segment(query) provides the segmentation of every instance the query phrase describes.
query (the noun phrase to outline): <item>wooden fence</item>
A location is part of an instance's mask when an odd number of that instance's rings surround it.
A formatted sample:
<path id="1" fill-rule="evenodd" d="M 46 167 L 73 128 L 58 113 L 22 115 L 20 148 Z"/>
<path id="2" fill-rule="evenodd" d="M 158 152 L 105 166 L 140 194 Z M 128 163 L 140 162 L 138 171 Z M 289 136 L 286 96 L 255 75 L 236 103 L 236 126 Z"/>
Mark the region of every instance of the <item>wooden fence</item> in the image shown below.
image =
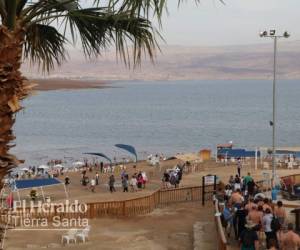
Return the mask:
<path id="1" fill-rule="evenodd" d="M 65 207 L 63 213 L 61 207 L 56 207 L 54 206 L 52 210 L 48 212 L 40 211 L 39 208 L 34 208 L 18 209 L 14 212 L 3 210 L 1 212 L 1 219 L 0 223 L 8 223 L 14 225 L 18 225 L 22 218 L 46 218 L 51 220 L 55 216 L 59 216 L 61 219 L 66 218 L 85 218 L 89 219 L 96 218 L 101 218 L 106 216 L 113 217 L 124 217 L 142 215 L 152 212 L 155 208 L 167 206 L 169 204 L 178 202 L 195 201 L 200 201 L 202 198 L 202 186 L 196 186 L 192 187 L 186 187 L 162 190 L 158 190 L 147 196 L 128 200 L 87 203 L 86 206 L 86 211 L 82 212 L 82 211 L 69 212 Z M 212 200 L 213 186 L 214 185 L 206 186 L 208 193 L 204 200 Z M 292 175 L 281 178 L 291 178 L 295 182 L 300 181 L 300 175 Z"/>
<path id="2" fill-rule="evenodd" d="M 58 216 L 62 219 L 65 218 L 71 219 L 72 218 L 85 218 L 89 219 L 98 218 L 102 218 L 106 216 L 113 217 L 127 217 L 147 214 L 152 212 L 155 208 L 164 207 L 170 204 L 178 202 L 199 201 L 202 199 L 202 186 L 197 186 L 193 187 L 186 187 L 162 190 L 158 190 L 148 196 L 127 200 L 118 201 L 96 202 L 84 204 L 78 204 L 77 207 L 72 207 L 75 211 L 69 212 L 66 207 L 62 209 L 61 206 L 55 206 L 48 212 L 43 211 L 37 207 L 33 208 L 18 209 L 14 212 L 5 210 L 1 211 L 1 223 L 8 223 L 15 226 L 20 225 L 20 222 L 25 218 L 47 218 L 49 221 Z M 213 185 L 206 186 L 207 197 L 204 198 L 207 200 L 212 200 L 213 192 Z M 86 211 L 80 210 L 80 205 L 82 209 Z M 87 209 L 83 209 L 85 205 Z M 64 209 L 65 212 L 61 211 Z"/>
<path id="3" fill-rule="evenodd" d="M 227 250 L 227 240 L 225 234 L 224 229 L 221 222 L 219 206 L 218 200 L 216 200 L 215 203 L 215 222 L 217 233 L 217 242 L 218 250 Z"/>
<path id="4" fill-rule="evenodd" d="M 200 201 L 202 198 L 202 186 L 197 186 L 195 187 L 187 187 L 170 189 L 160 190 L 157 191 L 148 196 L 144 197 L 121 201 L 109 202 L 104 202 L 88 203 L 88 212 L 84 215 L 88 218 L 97 218 L 105 216 L 133 216 L 146 214 L 152 212 L 155 208 L 167 206 L 169 204 L 178 202 L 195 201 Z M 210 194 L 210 199 L 212 198 L 213 186 L 208 186 L 207 188 Z"/>

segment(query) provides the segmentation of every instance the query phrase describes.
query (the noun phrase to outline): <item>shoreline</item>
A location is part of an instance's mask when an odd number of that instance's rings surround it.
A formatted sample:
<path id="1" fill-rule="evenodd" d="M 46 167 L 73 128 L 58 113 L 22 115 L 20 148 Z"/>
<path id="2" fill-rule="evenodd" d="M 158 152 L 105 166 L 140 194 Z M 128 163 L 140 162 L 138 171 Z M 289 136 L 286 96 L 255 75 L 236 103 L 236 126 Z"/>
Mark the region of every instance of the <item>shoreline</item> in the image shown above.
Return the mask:
<path id="1" fill-rule="evenodd" d="M 35 85 L 33 88 L 34 91 L 42 91 L 61 90 L 65 90 L 84 89 L 97 89 L 108 88 L 111 86 L 106 82 L 105 82 L 97 80 L 75 80 L 58 78 L 55 78 L 51 79 L 29 79 L 30 82 Z"/>

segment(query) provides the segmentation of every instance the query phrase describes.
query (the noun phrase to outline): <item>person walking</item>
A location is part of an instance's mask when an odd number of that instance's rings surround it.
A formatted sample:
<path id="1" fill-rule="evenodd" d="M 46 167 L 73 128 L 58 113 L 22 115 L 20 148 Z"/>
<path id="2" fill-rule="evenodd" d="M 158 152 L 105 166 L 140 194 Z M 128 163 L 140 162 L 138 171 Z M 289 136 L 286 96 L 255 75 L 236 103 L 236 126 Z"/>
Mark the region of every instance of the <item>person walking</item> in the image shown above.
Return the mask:
<path id="1" fill-rule="evenodd" d="M 128 192 L 128 175 L 126 175 L 122 177 L 122 182 L 123 192 Z"/>
<path id="2" fill-rule="evenodd" d="M 228 237 L 230 237 L 231 233 L 231 229 L 233 225 L 233 217 L 232 208 L 230 204 L 229 203 L 225 203 L 225 206 L 222 213 L 222 215 L 221 219 L 223 216 L 224 220 L 224 224 L 222 223 L 225 228 L 225 232 L 226 232 Z"/>
<path id="3" fill-rule="evenodd" d="M 249 182 L 253 180 L 252 176 L 251 175 L 249 171 L 248 173 L 244 178 L 244 182 L 245 186 L 247 186 Z"/>
<path id="4" fill-rule="evenodd" d="M 235 179 L 233 175 L 231 175 L 228 182 L 232 189 L 234 189 Z"/>
<path id="5" fill-rule="evenodd" d="M 146 188 L 146 184 L 148 180 L 148 178 L 146 174 L 146 172 L 142 172 L 141 175 L 142 173 L 142 188 L 145 189 Z"/>
<path id="6" fill-rule="evenodd" d="M 96 182 L 94 178 L 92 180 L 91 178 L 90 184 L 90 188 L 92 192 L 95 192 L 95 188 Z"/>
<path id="7" fill-rule="evenodd" d="M 67 187 L 70 183 L 70 179 L 67 175 L 65 178 L 65 186 Z"/>
<path id="8" fill-rule="evenodd" d="M 253 208 L 254 207 L 258 208 L 257 207 L 257 204 L 254 203 L 254 199 L 253 198 L 249 198 L 247 204 L 246 203 L 245 208 L 249 213 Z"/>
<path id="9" fill-rule="evenodd" d="M 281 244 L 282 250 L 298 250 L 300 247 L 300 239 L 299 235 L 294 232 L 294 228 L 292 223 L 289 223 L 287 228 L 288 230 L 287 232 L 283 234 L 282 240 Z"/>
<path id="10" fill-rule="evenodd" d="M 229 184 L 225 186 L 224 197 L 224 198 L 226 202 L 229 201 L 230 198 L 232 194 L 232 188 Z"/>
<path id="11" fill-rule="evenodd" d="M 287 217 L 285 207 L 284 209 L 282 201 L 278 201 L 277 203 L 277 207 L 276 205 L 274 209 L 274 214 L 278 219 L 281 225 L 283 226 L 285 222 L 286 218 Z"/>
<path id="12" fill-rule="evenodd" d="M 259 248 L 259 242 L 257 234 L 255 230 L 254 231 L 255 224 L 250 219 L 245 225 L 245 229 L 241 232 L 240 237 L 240 242 L 241 250 L 258 250 Z"/>
<path id="13" fill-rule="evenodd" d="M 281 249 L 277 247 L 277 243 L 275 239 L 271 239 L 270 242 L 270 246 L 268 250 L 278 250 Z"/>
<path id="14" fill-rule="evenodd" d="M 256 229 L 260 229 L 262 224 L 263 215 L 262 206 L 257 207 L 255 204 L 251 209 L 249 213 L 248 214 L 247 219 L 252 221 L 252 222 L 256 224 Z"/>
<path id="15" fill-rule="evenodd" d="M 109 177 L 109 181 L 108 185 L 109 183 L 109 188 L 111 193 L 116 192 L 114 185 L 115 183 L 115 178 L 113 174 Z"/>
<path id="16" fill-rule="evenodd" d="M 241 173 L 242 163 L 240 158 L 239 157 L 237 164 L 237 172 L 239 177 L 241 177 Z"/>
<path id="17" fill-rule="evenodd" d="M 164 189 L 168 188 L 169 178 L 169 174 L 165 169 L 165 171 L 162 178 L 163 187 Z"/>
<path id="18" fill-rule="evenodd" d="M 143 181 L 142 173 L 140 171 L 139 174 L 137 176 L 137 186 L 140 191 L 142 189 Z"/>
<path id="19" fill-rule="evenodd" d="M 100 173 L 96 172 L 95 177 L 96 185 L 99 185 L 99 174 Z"/>
<path id="20" fill-rule="evenodd" d="M 243 204 L 241 207 L 237 209 L 234 215 L 233 219 L 233 223 L 234 231 L 236 239 L 239 239 L 241 235 L 242 232 L 244 231 L 246 223 L 247 209 L 246 211 Z"/>
<path id="21" fill-rule="evenodd" d="M 273 210 L 270 203 L 271 203 L 269 199 L 268 198 L 264 198 L 263 201 L 263 206 L 262 204 L 264 213 L 266 210 L 267 209 L 269 209 L 272 214 L 273 212 Z"/>
<path id="22" fill-rule="evenodd" d="M 235 179 L 234 180 L 234 190 L 239 190 L 237 189 L 242 190 L 241 179 L 239 175 L 236 175 Z"/>
<path id="23" fill-rule="evenodd" d="M 137 180 L 136 175 L 133 175 L 130 181 L 131 192 L 136 192 L 137 190 Z"/>
<path id="24" fill-rule="evenodd" d="M 268 250 L 270 247 L 270 241 L 271 239 L 275 239 L 276 241 L 276 233 L 272 231 L 271 225 L 273 218 L 273 216 L 270 209 L 268 207 L 265 211 L 265 215 L 263 217 L 262 221 L 264 229 L 264 230 L 266 237 L 266 246 Z"/>
<path id="25" fill-rule="evenodd" d="M 244 198 L 241 193 L 240 189 L 238 189 L 234 191 L 231 196 L 229 200 L 229 203 L 233 205 L 237 209 L 241 207 L 243 202 L 244 202 Z"/>
<path id="26" fill-rule="evenodd" d="M 251 179 L 247 184 L 247 191 L 248 197 L 253 197 L 255 192 L 255 188 L 258 187 L 256 183 L 255 183 L 253 179 Z"/>

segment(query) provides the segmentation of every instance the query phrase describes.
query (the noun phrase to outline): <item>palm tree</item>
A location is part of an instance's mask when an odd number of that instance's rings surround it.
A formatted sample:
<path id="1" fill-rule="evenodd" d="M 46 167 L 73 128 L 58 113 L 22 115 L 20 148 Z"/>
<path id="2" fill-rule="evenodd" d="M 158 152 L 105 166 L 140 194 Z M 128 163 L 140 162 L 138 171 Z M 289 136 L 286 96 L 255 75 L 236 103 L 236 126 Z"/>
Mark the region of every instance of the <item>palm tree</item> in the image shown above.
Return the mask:
<path id="1" fill-rule="evenodd" d="M 82 7 L 79 0 L 0 0 L 0 181 L 9 168 L 16 166 L 21 162 L 8 151 L 14 146 L 13 142 L 15 138 L 12 128 L 14 124 L 17 112 L 22 109 L 20 102 L 30 94 L 33 86 L 21 73 L 20 68 L 22 60 L 28 59 L 34 64 L 38 64 L 41 70 L 48 72 L 56 65 L 61 65 L 67 58 L 66 46 L 70 43 L 82 46 L 85 57 L 91 57 L 101 55 L 101 51 L 115 46 L 117 54 L 126 65 L 139 65 L 143 56 L 149 56 L 152 61 L 156 52 L 159 48 L 156 37 L 162 38 L 155 28 L 151 20 L 155 19 L 161 27 L 161 18 L 167 4 L 167 0 L 83 0 L 84 7 Z M 179 5 L 184 0 L 177 0 Z M 193 0 L 197 3 L 201 0 Z"/>
<path id="2" fill-rule="evenodd" d="M 156 38 L 158 33 L 149 18 L 156 18 L 159 24 L 166 4 L 166 0 L 90 0 L 82 1 L 85 7 L 81 7 L 79 0 L 0 0 L 0 168 L 0 180 L 10 167 L 17 166 L 20 162 L 17 158 L 9 153 L 9 149 L 14 146 L 13 142 L 15 138 L 12 130 L 17 112 L 22 109 L 20 102 L 30 94 L 33 85 L 21 74 L 20 67 L 23 59 L 27 59 L 36 64 L 44 71 L 49 71 L 56 65 L 60 65 L 67 58 L 66 46 L 70 43 L 82 46 L 85 56 L 90 57 L 99 55 L 103 49 L 107 49 L 114 45 L 118 56 L 128 65 L 138 65 L 143 55 L 147 55 L 152 59 L 158 46 Z"/>

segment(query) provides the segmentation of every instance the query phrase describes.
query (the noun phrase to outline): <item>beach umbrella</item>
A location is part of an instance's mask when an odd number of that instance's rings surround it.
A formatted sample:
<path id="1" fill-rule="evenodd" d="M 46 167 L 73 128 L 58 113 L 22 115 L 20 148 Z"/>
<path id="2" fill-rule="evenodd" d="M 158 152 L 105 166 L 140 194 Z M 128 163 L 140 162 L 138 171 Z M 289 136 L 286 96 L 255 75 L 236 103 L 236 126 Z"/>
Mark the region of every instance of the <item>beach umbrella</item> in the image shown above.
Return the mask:
<path id="1" fill-rule="evenodd" d="M 24 167 L 19 170 L 21 171 L 29 171 L 29 169 L 25 167 Z"/>
<path id="2" fill-rule="evenodd" d="M 56 168 L 63 168 L 64 166 L 60 164 L 57 164 L 53 167 Z"/>
<path id="3" fill-rule="evenodd" d="M 41 165 L 37 168 L 40 169 L 49 169 L 49 167 L 45 165 Z"/>
<path id="4" fill-rule="evenodd" d="M 137 161 L 137 154 L 135 148 L 133 146 L 124 144 L 117 144 L 114 146 L 122 149 L 134 155 L 135 157 L 136 163 Z"/>
<path id="5" fill-rule="evenodd" d="M 73 165 L 76 166 L 83 166 L 86 164 L 80 161 L 76 161 L 78 162 L 74 162 Z"/>

